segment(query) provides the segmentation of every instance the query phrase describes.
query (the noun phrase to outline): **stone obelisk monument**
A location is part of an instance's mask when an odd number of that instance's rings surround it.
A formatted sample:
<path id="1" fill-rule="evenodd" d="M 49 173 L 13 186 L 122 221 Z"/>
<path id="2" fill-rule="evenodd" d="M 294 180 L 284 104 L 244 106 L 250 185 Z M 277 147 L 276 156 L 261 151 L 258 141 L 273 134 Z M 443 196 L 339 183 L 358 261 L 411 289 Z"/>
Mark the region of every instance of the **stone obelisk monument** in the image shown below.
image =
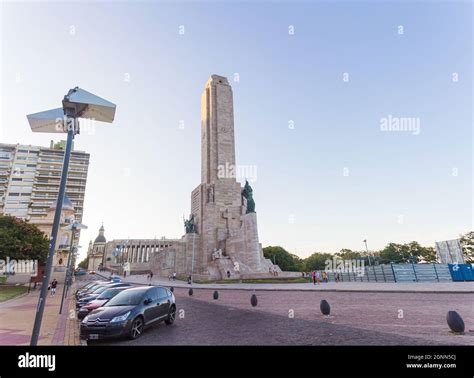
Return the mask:
<path id="1" fill-rule="evenodd" d="M 214 278 L 239 277 L 255 274 L 259 275 L 281 270 L 265 258 L 258 238 L 257 223 L 250 186 L 246 185 L 244 193 L 241 185 L 232 174 L 236 169 L 234 126 L 233 93 L 227 78 L 213 74 L 206 84 L 201 99 L 201 183 L 191 194 L 191 213 L 195 234 L 191 232 L 185 235 L 187 256 L 193 248 L 194 259 L 192 263 L 194 275 Z"/>

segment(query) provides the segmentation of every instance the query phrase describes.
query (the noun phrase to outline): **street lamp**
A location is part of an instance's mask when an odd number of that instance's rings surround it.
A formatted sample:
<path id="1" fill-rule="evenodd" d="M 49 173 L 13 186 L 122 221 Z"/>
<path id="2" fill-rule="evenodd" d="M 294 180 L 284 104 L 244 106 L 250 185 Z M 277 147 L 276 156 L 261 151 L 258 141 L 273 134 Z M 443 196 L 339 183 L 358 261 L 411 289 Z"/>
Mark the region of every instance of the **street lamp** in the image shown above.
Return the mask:
<path id="1" fill-rule="evenodd" d="M 59 313 L 60 315 L 62 312 L 63 304 L 65 296 L 67 291 L 66 289 L 69 285 L 70 280 L 72 277 L 71 262 L 73 253 L 75 253 L 77 249 L 74 245 L 75 232 L 80 229 L 86 229 L 88 227 L 75 220 L 69 225 L 64 227 L 63 230 L 67 231 L 71 231 L 71 240 L 68 257 L 66 272 L 65 279 L 61 301 Z"/>
<path id="2" fill-rule="evenodd" d="M 371 263 L 371 261 L 370 256 L 367 245 L 367 241 L 365 238 L 363 241 L 365 244 L 366 249 L 369 263 L 369 266 L 373 265 Z"/>
<path id="3" fill-rule="evenodd" d="M 42 321 L 47 293 L 48 284 L 50 279 L 56 242 L 61 216 L 63 201 L 65 193 L 68 169 L 74 136 L 79 133 L 79 129 L 78 118 L 85 118 L 110 123 L 114 120 L 116 105 L 91 93 L 77 87 L 70 90 L 64 97 L 62 103 L 63 107 L 28 115 L 27 116 L 32 132 L 60 133 L 67 133 L 67 141 L 59 189 L 50 241 L 49 250 L 42 283 L 41 291 L 38 302 L 33 330 L 30 345 L 37 345 Z"/>

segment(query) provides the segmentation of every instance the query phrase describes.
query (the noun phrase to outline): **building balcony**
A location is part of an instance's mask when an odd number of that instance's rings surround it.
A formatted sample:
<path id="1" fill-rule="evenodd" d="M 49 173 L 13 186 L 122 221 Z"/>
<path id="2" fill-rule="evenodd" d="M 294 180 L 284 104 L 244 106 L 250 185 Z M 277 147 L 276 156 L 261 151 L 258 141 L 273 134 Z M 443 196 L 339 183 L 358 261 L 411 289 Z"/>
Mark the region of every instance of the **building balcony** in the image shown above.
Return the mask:
<path id="1" fill-rule="evenodd" d="M 36 174 L 36 176 L 41 177 L 61 177 L 61 173 L 60 171 L 52 173 L 53 172 L 47 172 L 46 174 L 46 170 L 44 171 L 38 171 Z M 49 169 L 48 171 L 50 171 Z"/>

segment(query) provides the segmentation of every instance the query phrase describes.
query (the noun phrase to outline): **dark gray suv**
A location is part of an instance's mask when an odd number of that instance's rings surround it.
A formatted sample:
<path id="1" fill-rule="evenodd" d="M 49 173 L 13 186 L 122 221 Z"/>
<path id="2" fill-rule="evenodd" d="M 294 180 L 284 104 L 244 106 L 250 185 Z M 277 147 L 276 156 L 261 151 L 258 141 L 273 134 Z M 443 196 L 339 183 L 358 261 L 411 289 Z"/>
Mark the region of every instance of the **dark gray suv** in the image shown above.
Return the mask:
<path id="1" fill-rule="evenodd" d="M 131 339 L 136 339 L 142 334 L 145 328 L 158 322 L 163 321 L 168 325 L 173 324 L 176 316 L 176 304 L 174 294 L 168 289 L 164 287 L 149 286 L 126 289 L 118 294 L 103 306 L 93 311 L 83 319 L 80 328 L 80 339 L 93 340 L 125 336 Z"/>

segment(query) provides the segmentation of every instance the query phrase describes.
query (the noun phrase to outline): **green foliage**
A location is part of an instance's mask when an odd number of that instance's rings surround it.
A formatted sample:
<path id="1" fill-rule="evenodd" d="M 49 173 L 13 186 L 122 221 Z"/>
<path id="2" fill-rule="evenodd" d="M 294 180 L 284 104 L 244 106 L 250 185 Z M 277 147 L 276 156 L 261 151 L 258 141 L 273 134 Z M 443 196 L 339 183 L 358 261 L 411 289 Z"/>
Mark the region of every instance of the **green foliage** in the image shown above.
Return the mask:
<path id="1" fill-rule="evenodd" d="M 315 252 L 304 260 L 305 271 L 322 270 L 324 270 L 326 266 L 326 260 L 332 260 L 334 256 L 335 255 L 333 255 L 329 253 L 321 253 Z"/>
<path id="2" fill-rule="evenodd" d="M 78 264 L 79 269 L 80 268 L 87 269 L 88 267 L 89 258 L 88 256 Z"/>
<path id="3" fill-rule="evenodd" d="M 349 249 L 341 249 L 338 253 L 334 254 L 339 258 L 345 260 L 349 260 L 358 259 L 362 257 L 362 253 L 357 251 L 353 251 Z"/>
<path id="4" fill-rule="evenodd" d="M 18 260 L 25 259 L 38 260 L 39 263 L 44 263 L 47 258 L 49 247 L 49 240 L 36 226 L 20 219 L 6 215 L 0 215 L 0 259 L 6 260 L 7 257 Z"/>
<path id="5" fill-rule="evenodd" d="M 305 259 L 302 259 L 295 255 L 289 253 L 283 248 L 279 246 L 264 247 L 264 256 L 277 264 L 284 271 L 303 271 L 307 272 L 315 270 L 324 270 L 326 266 L 326 260 L 331 260 L 335 257 L 345 260 L 364 260 L 364 265 L 369 266 L 369 255 L 372 264 L 378 263 L 383 264 L 392 263 L 415 263 L 436 262 L 436 253 L 434 247 L 424 247 L 415 241 L 405 244 L 390 243 L 382 250 L 368 253 L 365 251 L 353 251 L 349 249 L 342 249 L 335 254 L 316 252 Z M 464 246 L 466 257 L 469 253 L 473 261 L 474 259 L 474 231 L 466 235 L 465 248 Z"/>
<path id="6" fill-rule="evenodd" d="M 463 235 L 461 235 L 461 239 L 460 242 L 463 250 L 464 256 L 466 263 L 474 263 L 474 230 Z"/>
<path id="7" fill-rule="evenodd" d="M 5 301 L 13 298 L 17 296 L 25 293 L 28 291 L 28 287 L 22 286 L 2 286 L 4 287 L 0 287 L 0 302 L 4 302 Z"/>
<path id="8" fill-rule="evenodd" d="M 412 263 L 427 262 L 436 262 L 436 253 L 434 247 L 422 247 L 418 242 L 414 241 L 406 244 L 389 243 L 380 253 L 380 263 L 407 263 L 414 262 Z"/>
<path id="9" fill-rule="evenodd" d="M 279 246 L 269 246 L 264 248 L 263 249 L 264 257 L 269 259 L 273 262 L 277 264 L 283 271 L 301 271 L 303 268 L 303 260 L 299 257 L 293 254 L 291 254 L 283 248 Z"/>

